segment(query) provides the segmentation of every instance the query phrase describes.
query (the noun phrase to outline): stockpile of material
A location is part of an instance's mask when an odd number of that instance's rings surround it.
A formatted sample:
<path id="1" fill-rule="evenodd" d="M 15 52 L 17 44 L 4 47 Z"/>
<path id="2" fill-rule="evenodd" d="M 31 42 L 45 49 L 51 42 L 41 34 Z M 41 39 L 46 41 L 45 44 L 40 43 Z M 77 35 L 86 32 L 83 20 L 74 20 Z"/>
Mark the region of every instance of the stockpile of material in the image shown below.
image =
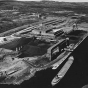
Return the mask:
<path id="1" fill-rule="evenodd" d="M 32 42 L 25 46 L 23 48 L 21 51 L 23 55 L 31 57 L 35 56 L 39 56 L 44 54 L 48 51 L 47 50 L 50 46 L 51 45 L 38 41 L 34 42 Z"/>

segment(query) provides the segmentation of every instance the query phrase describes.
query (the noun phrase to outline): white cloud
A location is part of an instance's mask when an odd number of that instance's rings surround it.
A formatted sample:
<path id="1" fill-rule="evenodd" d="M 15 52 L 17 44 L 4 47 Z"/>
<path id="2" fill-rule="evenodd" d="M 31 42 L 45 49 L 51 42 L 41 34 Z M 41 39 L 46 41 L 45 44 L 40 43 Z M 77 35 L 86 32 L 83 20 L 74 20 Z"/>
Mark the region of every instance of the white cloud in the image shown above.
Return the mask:
<path id="1" fill-rule="evenodd" d="M 54 1 L 60 1 L 71 2 L 88 2 L 88 0 L 51 0 Z M 16 0 L 19 1 L 42 1 L 40 0 Z"/>
<path id="2" fill-rule="evenodd" d="M 42 1 L 40 0 L 16 0 L 19 1 Z"/>
<path id="3" fill-rule="evenodd" d="M 59 0 L 60 1 L 71 2 L 88 2 L 88 0 Z M 55 0 L 57 1 L 59 1 L 57 0 Z"/>

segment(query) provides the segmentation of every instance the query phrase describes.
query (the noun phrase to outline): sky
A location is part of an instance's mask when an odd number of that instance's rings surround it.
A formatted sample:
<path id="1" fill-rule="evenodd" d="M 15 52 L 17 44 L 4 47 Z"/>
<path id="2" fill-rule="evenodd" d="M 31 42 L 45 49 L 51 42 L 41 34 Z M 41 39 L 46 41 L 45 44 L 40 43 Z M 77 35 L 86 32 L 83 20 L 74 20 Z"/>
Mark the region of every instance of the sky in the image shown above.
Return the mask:
<path id="1" fill-rule="evenodd" d="M 59 1 L 70 2 L 88 2 L 88 0 L 51 0 L 54 1 L 58 1 L 61 2 Z M 40 0 L 16 0 L 19 1 L 42 1 Z"/>

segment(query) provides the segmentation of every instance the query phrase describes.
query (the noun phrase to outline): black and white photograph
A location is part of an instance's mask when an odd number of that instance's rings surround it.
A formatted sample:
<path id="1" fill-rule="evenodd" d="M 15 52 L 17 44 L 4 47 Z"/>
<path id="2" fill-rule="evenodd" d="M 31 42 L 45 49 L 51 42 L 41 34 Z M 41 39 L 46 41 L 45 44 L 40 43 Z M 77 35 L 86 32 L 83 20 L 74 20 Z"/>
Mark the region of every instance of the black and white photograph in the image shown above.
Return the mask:
<path id="1" fill-rule="evenodd" d="M 88 88 L 88 35 L 88 0 L 0 0 L 0 88 Z"/>

